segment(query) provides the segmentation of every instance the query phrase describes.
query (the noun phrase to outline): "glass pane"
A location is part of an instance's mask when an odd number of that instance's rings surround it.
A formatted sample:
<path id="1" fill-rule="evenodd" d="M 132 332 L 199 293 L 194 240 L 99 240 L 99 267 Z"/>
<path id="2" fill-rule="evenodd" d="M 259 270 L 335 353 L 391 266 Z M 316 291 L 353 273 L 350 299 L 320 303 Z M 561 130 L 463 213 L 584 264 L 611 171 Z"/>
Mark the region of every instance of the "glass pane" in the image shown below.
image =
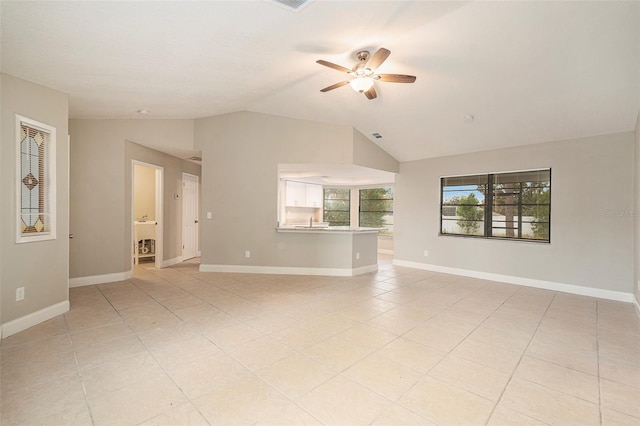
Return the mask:
<path id="1" fill-rule="evenodd" d="M 328 199 L 324 201 L 324 206 L 325 210 L 338 210 L 347 211 L 347 213 L 350 209 L 350 204 L 349 200 L 334 200 Z"/>
<path id="2" fill-rule="evenodd" d="M 363 212 L 371 211 L 380 212 L 393 212 L 393 200 L 387 199 L 378 200 L 370 199 L 360 199 L 360 211 Z"/>
<path id="3" fill-rule="evenodd" d="M 325 188 L 324 191 L 324 198 L 325 200 L 332 199 L 336 199 L 349 200 L 350 198 L 350 191 L 349 189 L 339 188 Z"/>
<path id="4" fill-rule="evenodd" d="M 346 188 L 324 188 L 324 202 L 323 221 L 329 222 L 329 226 L 350 226 L 350 189 Z"/>
<path id="5" fill-rule="evenodd" d="M 382 188 L 362 189 L 359 192 L 360 196 L 360 200 L 386 199 L 393 200 L 393 188 L 387 187 Z"/>
<path id="6" fill-rule="evenodd" d="M 359 192 L 360 203 L 359 208 L 359 226 L 364 227 L 385 228 L 379 233 L 382 235 L 392 235 L 393 229 L 393 200 L 394 192 L 392 187 L 383 187 L 381 188 L 361 189 Z"/>
<path id="7" fill-rule="evenodd" d="M 503 173 L 498 174 L 494 175 L 494 184 L 515 183 L 520 183 L 550 181 L 550 169 L 545 169 L 543 170 L 525 171 L 521 172 Z"/>
<path id="8" fill-rule="evenodd" d="M 514 183 L 503 179 L 502 183 L 497 183 L 493 185 L 492 223 L 492 231 L 491 235 L 494 237 L 519 238 L 518 227 L 518 221 L 520 193 L 520 183 Z"/>
<path id="9" fill-rule="evenodd" d="M 463 186 L 455 186 L 443 187 L 443 205 L 473 204 L 480 205 L 484 204 L 485 196 L 485 187 L 473 185 L 467 185 Z"/>
<path id="10" fill-rule="evenodd" d="M 549 234 L 549 229 L 548 225 L 550 208 L 550 170 L 533 171 L 499 174 L 494 176 L 492 215 L 492 236 L 507 238 L 538 239 L 548 240 Z"/>
<path id="11" fill-rule="evenodd" d="M 31 234 L 49 231 L 48 214 L 46 203 L 47 198 L 45 176 L 46 152 L 49 139 L 49 134 L 21 123 L 20 160 L 20 205 L 21 217 L 20 226 L 23 234 Z"/>
<path id="12" fill-rule="evenodd" d="M 481 186 L 485 186 L 488 182 L 488 175 L 473 175 L 469 176 L 464 176 L 448 177 L 442 178 L 442 187 L 455 186 L 472 186 L 476 187 Z"/>
<path id="13" fill-rule="evenodd" d="M 350 226 L 350 217 L 349 212 L 335 211 L 325 211 L 324 216 L 324 221 L 329 223 L 330 226 Z"/>
<path id="14" fill-rule="evenodd" d="M 485 195 L 487 179 L 487 175 L 472 176 L 452 177 L 442 179 L 442 204 L 441 209 L 442 227 L 441 232 L 448 234 L 473 235 L 481 236 L 484 235 L 484 209 Z"/>
<path id="15" fill-rule="evenodd" d="M 457 228 L 457 233 L 467 235 L 484 235 L 484 209 L 485 208 L 471 205 L 459 205 L 456 210 L 456 219 L 455 223 Z"/>

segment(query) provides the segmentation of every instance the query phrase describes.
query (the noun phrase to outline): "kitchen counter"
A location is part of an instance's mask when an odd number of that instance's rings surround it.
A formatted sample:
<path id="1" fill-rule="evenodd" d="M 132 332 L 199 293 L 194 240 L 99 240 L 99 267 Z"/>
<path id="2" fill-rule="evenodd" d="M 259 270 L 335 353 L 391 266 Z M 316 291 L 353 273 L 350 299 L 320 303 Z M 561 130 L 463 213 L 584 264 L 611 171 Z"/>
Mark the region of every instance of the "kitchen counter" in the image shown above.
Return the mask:
<path id="1" fill-rule="evenodd" d="M 356 227 L 343 226 L 327 227 L 315 226 L 311 227 L 302 225 L 294 226 L 289 225 L 287 226 L 278 227 L 275 229 L 279 232 L 298 233 L 318 233 L 325 234 L 323 233 L 334 234 L 338 233 L 341 234 L 354 234 L 377 233 L 385 228 Z"/>
<path id="2" fill-rule="evenodd" d="M 353 276 L 377 271 L 378 232 L 381 228 L 349 227 L 324 227 L 314 222 L 316 226 L 308 227 L 304 225 L 289 225 L 273 228 L 271 244 L 268 248 L 270 255 L 275 253 L 276 261 L 267 266 L 262 263 L 259 250 L 255 250 L 251 257 L 241 257 L 245 264 L 221 265 L 200 265 L 200 272 L 232 272 L 299 275 Z"/>
<path id="3" fill-rule="evenodd" d="M 275 237 L 278 242 L 276 249 L 283 253 L 282 258 L 291 268 L 286 273 L 295 273 L 319 275 L 331 275 L 352 276 L 375 271 L 377 270 L 377 257 L 378 235 L 381 228 L 355 227 L 326 227 L 316 226 L 310 227 L 302 225 L 288 225 L 275 228 Z"/>

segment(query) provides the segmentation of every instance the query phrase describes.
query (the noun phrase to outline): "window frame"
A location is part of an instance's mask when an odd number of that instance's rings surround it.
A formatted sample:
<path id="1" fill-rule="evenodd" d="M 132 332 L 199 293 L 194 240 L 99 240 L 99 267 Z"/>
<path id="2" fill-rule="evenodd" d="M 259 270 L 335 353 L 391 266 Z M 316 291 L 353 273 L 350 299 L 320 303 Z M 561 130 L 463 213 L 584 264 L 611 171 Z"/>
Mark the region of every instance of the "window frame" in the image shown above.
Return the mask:
<path id="1" fill-rule="evenodd" d="M 351 226 L 352 222 L 351 215 L 351 206 L 352 200 L 351 193 L 351 189 L 347 187 L 333 186 L 323 186 L 323 197 L 322 214 L 322 218 L 323 222 L 327 222 L 331 223 L 325 216 L 327 211 L 326 204 L 327 199 L 326 196 L 326 190 L 342 190 L 346 191 L 348 195 L 348 199 L 334 199 L 337 200 L 344 201 L 348 201 L 349 208 L 346 210 L 328 210 L 331 212 L 347 212 L 349 222 L 345 225 L 344 224 L 336 225 L 328 225 L 331 227 L 338 226 Z"/>
<path id="2" fill-rule="evenodd" d="M 56 219 L 56 128 L 52 126 L 15 113 L 16 124 L 15 128 L 16 166 L 16 204 L 15 208 L 16 214 L 16 243 L 18 244 L 56 239 L 57 230 Z M 49 231 L 29 234 L 22 232 L 22 183 L 21 132 L 21 127 L 23 124 L 29 127 L 48 133 L 49 140 L 45 148 L 44 171 L 46 177 L 44 195 L 44 210 L 41 214 L 48 215 Z"/>
<path id="3" fill-rule="evenodd" d="M 501 240 L 540 243 L 547 244 L 551 244 L 551 220 L 552 202 L 551 198 L 552 184 L 552 170 L 549 166 L 548 168 L 541 168 L 515 171 L 482 173 L 461 175 L 442 176 L 440 177 L 439 230 L 438 236 Z M 548 206 L 548 222 L 544 222 L 548 225 L 548 234 L 546 239 L 528 238 L 522 238 L 522 231 L 523 218 L 522 211 L 523 205 L 520 191 L 518 203 L 513 205 L 517 208 L 517 230 L 518 236 L 514 237 L 502 236 L 494 236 L 493 231 L 496 227 L 493 218 L 493 206 L 495 194 L 494 188 L 494 184 L 496 176 L 507 175 L 517 173 L 533 173 L 535 172 L 548 172 L 549 176 L 549 200 L 548 204 L 542 204 Z M 481 223 L 483 234 L 479 235 L 456 233 L 447 233 L 443 232 L 443 210 L 449 205 L 444 205 L 444 183 L 446 178 L 463 178 L 466 177 L 485 177 L 487 184 L 487 191 L 484 195 L 483 206 L 483 216 Z"/>
<path id="4" fill-rule="evenodd" d="M 392 237 L 393 235 L 394 225 L 393 221 L 394 217 L 394 211 L 395 189 L 394 185 L 389 185 L 381 186 L 377 185 L 375 186 L 358 188 L 358 223 L 359 227 L 363 227 L 362 222 L 362 213 L 377 213 L 383 211 L 377 210 L 363 210 L 362 207 L 363 196 L 363 191 L 379 189 L 391 189 L 391 198 L 379 199 L 366 198 L 365 201 L 378 201 L 376 200 L 385 201 L 391 200 L 391 211 L 384 211 L 392 217 L 392 222 L 389 228 L 385 228 L 385 230 L 379 232 L 380 236 Z"/>

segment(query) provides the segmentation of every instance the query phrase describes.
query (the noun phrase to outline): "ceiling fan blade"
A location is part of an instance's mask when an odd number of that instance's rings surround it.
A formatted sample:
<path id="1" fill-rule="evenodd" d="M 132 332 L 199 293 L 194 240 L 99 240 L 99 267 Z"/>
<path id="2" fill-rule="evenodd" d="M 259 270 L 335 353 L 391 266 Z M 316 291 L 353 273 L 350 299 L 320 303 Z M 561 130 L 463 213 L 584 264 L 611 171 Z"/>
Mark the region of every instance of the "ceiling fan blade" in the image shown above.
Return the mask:
<path id="1" fill-rule="evenodd" d="M 377 96 L 377 94 L 374 87 L 372 86 L 371 88 L 364 92 L 364 95 L 370 100 L 375 99 Z"/>
<path id="2" fill-rule="evenodd" d="M 319 91 L 323 92 L 326 92 L 349 84 L 349 81 L 344 81 L 337 83 L 324 88 Z"/>
<path id="3" fill-rule="evenodd" d="M 351 70 L 347 68 L 330 62 L 323 60 L 316 60 L 317 63 L 336 70 L 347 73 L 351 72 Z"/>
<path id="4" fill-rule="evenodd" d="M 374 71 L 377 68 L 387 59 L 391 52 L 387 49 L 381 47 L 369 60 L 367 63 L 367 67 Z"/>
<path id="5" fill-rule="evenodd" d="M 379 77 L 378 81 L 388 82 L 403 83 L 411 83 L 415 82 L 416 78 L 415 76 L 398 74 L 379 74 L 378 77 Z"/>

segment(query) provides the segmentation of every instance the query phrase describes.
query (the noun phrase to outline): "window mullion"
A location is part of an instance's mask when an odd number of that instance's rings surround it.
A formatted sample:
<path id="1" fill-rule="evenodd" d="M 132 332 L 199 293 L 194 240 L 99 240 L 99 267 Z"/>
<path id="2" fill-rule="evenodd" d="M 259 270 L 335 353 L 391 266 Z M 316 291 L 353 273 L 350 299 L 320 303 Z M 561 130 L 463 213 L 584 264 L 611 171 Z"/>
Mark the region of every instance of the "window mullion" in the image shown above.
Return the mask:
<path id="1" fill-rule="evenodd" d="M 522 239 L 522 225 L 523 227 L 522 216 L 523 212 L 522 203 L 523 183 L 521 181 L 519 184 L 518 206 L 518 239 Z"/>
<path id="2" fill-rule="evenodd" d="M 493 198 L 493 189 L 494 175 L 489 173 L 487 183 L 487 189 L 485 197 L 485 218 L 484 222 L 485 228 L 485 237 L 492 237 L 492 220 Z"/>

